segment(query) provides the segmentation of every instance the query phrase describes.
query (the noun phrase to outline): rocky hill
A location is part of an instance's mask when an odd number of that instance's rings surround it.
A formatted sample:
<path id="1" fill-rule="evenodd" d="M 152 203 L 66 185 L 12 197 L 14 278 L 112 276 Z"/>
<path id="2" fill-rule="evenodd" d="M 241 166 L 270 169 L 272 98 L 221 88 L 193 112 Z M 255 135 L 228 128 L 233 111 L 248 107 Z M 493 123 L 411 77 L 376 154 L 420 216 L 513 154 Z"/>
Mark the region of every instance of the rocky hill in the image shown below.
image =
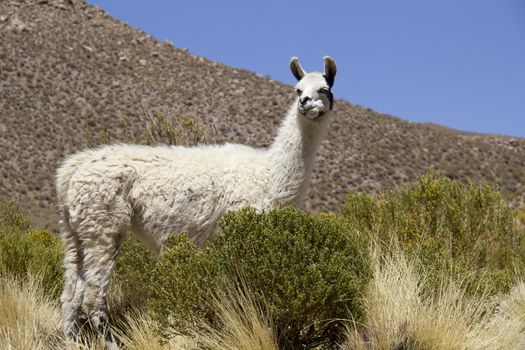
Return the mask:
<path id="1" fill-rule="evenodd" d="M 218 142 L 229 141 L 263 147 L 270 143 L 282 118 L 295 95 L 291 87 L 253 73 L 228 67 L 191 54 L 185 50 L 174 47 L 172 43 L 157 41 L 141 31 L 112 18 L 102 10 L 78 0 L 56 0 L 10 1 L 0 1 L 0 197 L 17 199 L 29 210 L 37 225 L 55 226 L 53 176 L 58 162 L 71 152 L 87 147 L 93 135 L 104 129 L 115 140 L 138 142 L 144 139 L 141 115 L 157 111 L 176 116 L 192 116 L 213 132 L 213 138 Z M 308 206 L 315 210 L 335 210 L 348 191 L 375 191 L 397 187 L 432 169 L 454 178 L 484 180 L 496 183 L 517 204 L 522 204 L 525 192 L 525 139 L 465 133 L 434 125 L 412 123 L 337 99 L 329 136 L 322 145 L 313 177 Z"/>

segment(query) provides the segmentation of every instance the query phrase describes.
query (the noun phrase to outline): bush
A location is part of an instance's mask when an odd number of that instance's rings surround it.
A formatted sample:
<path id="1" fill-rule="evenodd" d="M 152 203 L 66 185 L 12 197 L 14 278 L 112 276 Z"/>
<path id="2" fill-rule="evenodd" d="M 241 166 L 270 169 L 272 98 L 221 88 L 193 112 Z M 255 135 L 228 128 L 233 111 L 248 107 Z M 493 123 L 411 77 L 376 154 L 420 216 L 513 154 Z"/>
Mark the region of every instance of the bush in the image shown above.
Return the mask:
<path id="1" fill-rule="evenodd" d="M 21 232 L 25 231 L 29 229 L 29 223 L 27 219 L 23 215 L 19 206 L 16 202 L 12 201 L 2 201 L 0 205 L 0 236 L 14 231 Z"/>
<path id="2" fill-rule="evenodd" d="M 0 239 L 0 276 L 4 277 L 13 276 L 20 279 L 26 279 L 29 275 L 36 276 L 41 279 L 43 289 L 48 293 L 54 296 L 58 296 L 62 287 L 62 274 L 63 276 L 62 262 L 63 256 L 60 242 L 56 236 L 52 232 L 45 230 L 40 231 L 32 231 L 22 234 L 18 232 L 5 233 Z"/>
<path id="3" fill-rule="evenodd" d="M 250 209 L 229 213 L 220 222 L 221 235 L 203 251 L 199 249 L 183 235 L 172 237 L 165 248 L 162 258 L 153 272 L 151 307 L 156 317 L 165 328 L 178 331 L 188 329 L 205 317 L 213 324 L 214 315 L 210 304 L 215 296 L 232 283 L 246 283 L 257 299 L 263 301 L 274 316 L 280 345 L 285 348 L 297 348 L 302 344 L 316 344 L 322 342 L 335 342 L 342 331 L 341 325 L 333 319 L 347 319 L 350 314 L 357 322 L 363 317 L 361 294 L 371 274 L 369 263 L 367 240 L 349 228 L 347 223 L 334 215 L 318 215 L 302 212 L 288 207 L 263 213 Z"/>
<path id="4" fill-rule="evenodd" d="M 122 315 L 131 310 L 135 312 L 144 311 L 147 307 L 150 290 L 151 277 L 151 273 L 156 262 L 154 255 L 145 248 L 143 244 L 136 239 L 131 233 L 130 236 L 123 244 L 118 256 L 112 282 L 112 291 L 111 295 L 120 297 L 116 304 L 112 304 L 113 314 L 117 314 Z"/>
<path id="5" fill-rule="evenodd" d="M 144 134 L 147 144 L 161 144 L 176 145 L 191 146 L 209 143 L 209 138 L 204 127 L 196 118 L 189 116 L 179 116 L 181 115 L 172 116 L 160 111 L 155 111 L 152 113 L 146 113 L 140 117 L 144 124 Z"/>
<path id="6" fill-rule="evenodd" d="M 341 210 L 343 215 L 351 226 L 363 232 L 369 232 L 388 244 L 394 242 L 411 255 L 418 258 L 425 269 L 436 273 L 443 270 L 463 279 L 471 291 L 477 289 L 476 285 L 487 288 L 491 293 L 508 289 L 516 267 L 523 264 L 525 237 L 522 233 L 513 230 L 513 213 L 496 189 L 488 185 L 481 186 L 472 182 L 465 185 L 460 182 L 433 174 L 422 177 L 414 186 L 405 188 L 400 191 L 391 191 L 379 195 L 357 194 L 349 195 Z"/>
<path id="7" fill-rule="evenodd" d="M 212 299 L 213 289 L 218 287 L 214 285 L 216 273 L 216 267 L 209 249 L 201 250 L 183 234 L 170 237 L 165 244 L 162 257 L 155 267 L 152 278 L 150 305 L 155 317 L 163 327 L 162 334 L 167 337 L 177 333 L 189 333 L 199 321 L 207 315 L 208 303 Z"/>
<path id="8" fill-rule="evenodd" d="M 62 261 L 63 255 L 60 241 L 54 233 L 48 230 L 31 230 L 27 221 L 23 215 L 18 205 L 14 202 L 6 201 L 0 205 L 0 277 L 9 277 L 14 276 L 20 279 L 25 279 L 30 275 L 40 278 L 43 287 L 46 292 L 54 296 L 58 296 L 62 286 Z"/>

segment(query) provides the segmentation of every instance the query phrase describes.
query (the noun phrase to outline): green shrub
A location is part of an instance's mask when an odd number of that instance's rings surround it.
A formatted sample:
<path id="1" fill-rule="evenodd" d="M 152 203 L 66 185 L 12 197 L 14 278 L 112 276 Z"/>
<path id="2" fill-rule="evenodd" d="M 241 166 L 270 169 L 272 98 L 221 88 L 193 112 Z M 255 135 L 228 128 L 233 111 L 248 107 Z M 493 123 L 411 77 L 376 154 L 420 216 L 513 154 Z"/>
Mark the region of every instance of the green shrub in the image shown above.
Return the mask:
<path id="1" fill-rule="evenodd" d="M 5 201 L 0 206 L 0 277 L 14 276 L 20 279 L 24 279 L 30 274 L 41 279 L 42 285 L 45 291 L 56 297 L 59 293 L 62 286 L 62 261 L 63 255 L 60 241 L 54 233 L 48 230 L 33 230 L 29 229 L 29 224 L 22 213 L 19 206 L 15 202 L 9 201 Z"/>
<path id="2" fill-rule="evenodd" d="M 213 248 L 198 249 L 194 243 L 188 240 L 185 234 L 171 236 L 165 244 L 162 257 L 155 267 L 152 273 L 150 306 L 156 318 L 162 326 L 161 332 L 168 337 L 176 333 L 186 333 L 203 318 L 207 316 L 214 289 L 217 288 L 215 279 L 217 275 L 216 262 L 213 258 L 210 249 Z"/>
<path id="3" fill-rule="evenodd" d="M 44 290 L 48 293 L 56 297 L 59 295 L 63 284 L 63 273 L 62 262 L 63 256 L 61 244 L 59 240 L 53 232 L 46 230 L 39 231 L 29 231 L 25 233 L 15 232 L 5 232 L 0 238 L 0 276 L 4 277 L 11 276 L 16 276 L 17 278 L 24 279 L 29 275 L 36 276 L 41 279 Z"/>
<path id="4" fill-rule="evenodd" d="M 436 272 L 441 271 L 460 277 L 471 290 L 477 289 L 476 284 L 483 290 L 485 285 L 490 292 L 503 291 L 509 287 L 516 267 L 521 264 L 524 258 L 525 236 L 521 233 L 513 230 L 513 213 L 496 189 L 488 185 L 479 185 L 473 182 L 466 184 L 441 176 L 432 174 L 422 177 L 414 186 L 377 195 L 361 194 L 353 194 L 348 196 L 341 212 L 351 226 L 359 230 L 376 236 L 387 245 L 394 242 L 411 255 L 418 258 L 425 269 Z M 437 274 L 435 281 L 439 280 Z"/>
<path id="5" fill-rule="evenodd" d="M 12 201 L 2 201 L 0 204 L 0 236 L 4 234 L 13 232 L 14 231 L 21 232 L 26 231 L 29 227 L 29 223 L 22 213 L 20 207 L 16 202 Z"/>
<path id="6" fill-rule="evenodd" d="M 113 309 L 113 314 L 123 314 L 127 311 L 131 310 L 138 312 L 146 309 L 148 301 L 150 289 L 151 272 L 156 262 L 154 255 L 146 249 L 144 245 L 140 242 L 130 233 L 130 236 L 123 244 L 119 253 L 113 277 L 112 286 L 113 289 L 118 289 L 119 296 L 118 305 L 112 305 Z"/>
<path id="7" fill-rule="evenodd" d="M 262 300 L 274 316 L 280 343 L 283 347 L 297 348 L 301 344 L 336 341 L 343 327 L 333 319 L 349 318 L 349 314 L 357 321 L 362 320 L 363 313 L 360 296 L 371 274 L 369 263 L 367 239 L 353 231 L 345 221 L 333 215 L 318 215 L 302 212 L 288 207 L 263 213 L 250 209 L 229 213 L 220 221 L 221 235 L 203 251 L 199 249 L 183 235 L 172 237 L 165 248 L 162 258 L 153 272 L 151 306 L 155 315 L 164 327 L 180 331 L 189 328 L 204 316 L 212 324 L 214 317 L 210 304 L 215 296 L 229 284 L 241 278 L 258 300 Z"/>
<path id="8" fill-rule="evenodd" d="M 510 267 L 502 268 L 490 266 L 485 266 L 479 267 L 461 257 L 452 257 L 448 248 L 441 242 L 434 238 L 425 238 L 416 246 L 405 247 L 405 251 L 409 258 L 415 260 L 420 273 L 425 276 L 426 287 L 425 290 L 433 294 L 451 279 L 456 281 L 457 284 L 462 286 L 465 291 L 470 295 L 486 296 L 508 291 L 512 286 L 516 279 L 516 274 L 514 269 Z"/>

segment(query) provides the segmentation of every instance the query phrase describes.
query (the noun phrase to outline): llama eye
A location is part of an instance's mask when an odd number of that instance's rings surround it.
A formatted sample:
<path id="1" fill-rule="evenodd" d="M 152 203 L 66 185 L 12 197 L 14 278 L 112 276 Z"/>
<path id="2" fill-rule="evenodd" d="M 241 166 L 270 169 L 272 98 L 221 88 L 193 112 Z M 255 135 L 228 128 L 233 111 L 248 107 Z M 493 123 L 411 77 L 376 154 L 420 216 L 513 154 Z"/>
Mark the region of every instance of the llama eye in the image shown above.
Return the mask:
<path id="1" fill-rule="evenodd" d="M 303 91 L 299 89 L 295 89 L 296 93 L 299 95 L 301 95 Z"/>
<path id="2" fill-rule="evenodd" d="M 327 94 L 329 93 L 329 89 L 327 88 L 323 88 L 318 91 L 318 92 L 323 94 Z"/>

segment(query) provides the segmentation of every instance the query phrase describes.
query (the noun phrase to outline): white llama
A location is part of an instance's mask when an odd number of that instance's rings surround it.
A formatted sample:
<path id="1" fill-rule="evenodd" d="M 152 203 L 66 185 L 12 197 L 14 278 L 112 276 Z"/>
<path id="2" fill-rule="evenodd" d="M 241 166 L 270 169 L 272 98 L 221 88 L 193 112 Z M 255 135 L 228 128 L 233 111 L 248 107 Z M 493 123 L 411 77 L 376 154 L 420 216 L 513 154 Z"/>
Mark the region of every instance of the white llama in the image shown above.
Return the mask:
<path id="1" fill-rule="evenodd" d="M 260 210 L 273 208 L 280 204 L 293 204 L 302 207 L 318 147 L 326 131 L 333 104 L 332 87 L 336 73 L 336 66 L 333 59 L 327 56 L 324 59 L 325 73 L 305 73 L 295 56 L 290 61 L 291 71 L 298 81 L 295 89 L 298 95 L 286 116 L 272 145 L 267 149 L 255 149 L 244 145 L 230 144 L 190 147 L 172 146 L 110 145 L 77 153 L 67 158 L 59 168 L 56 177 L 57 196 L 61 220 L 61 233 L 65 249 L 65 285 L 61 299 L 64 317 L 64 331 L 69 338 L 76 339 L 80 316 L 84 313 L 98 331 L 105 332 L 108 347 L 114 347 L 112 335 L 106 330 L 107 314 L 106 294 L 121 242 L 130 230 L 155 254 L 159 256 L 164 241 L 172 233 L 185 232 L 201 246 L 216 234 L 218 220 L 227 211 L 250 206 Z"/>

